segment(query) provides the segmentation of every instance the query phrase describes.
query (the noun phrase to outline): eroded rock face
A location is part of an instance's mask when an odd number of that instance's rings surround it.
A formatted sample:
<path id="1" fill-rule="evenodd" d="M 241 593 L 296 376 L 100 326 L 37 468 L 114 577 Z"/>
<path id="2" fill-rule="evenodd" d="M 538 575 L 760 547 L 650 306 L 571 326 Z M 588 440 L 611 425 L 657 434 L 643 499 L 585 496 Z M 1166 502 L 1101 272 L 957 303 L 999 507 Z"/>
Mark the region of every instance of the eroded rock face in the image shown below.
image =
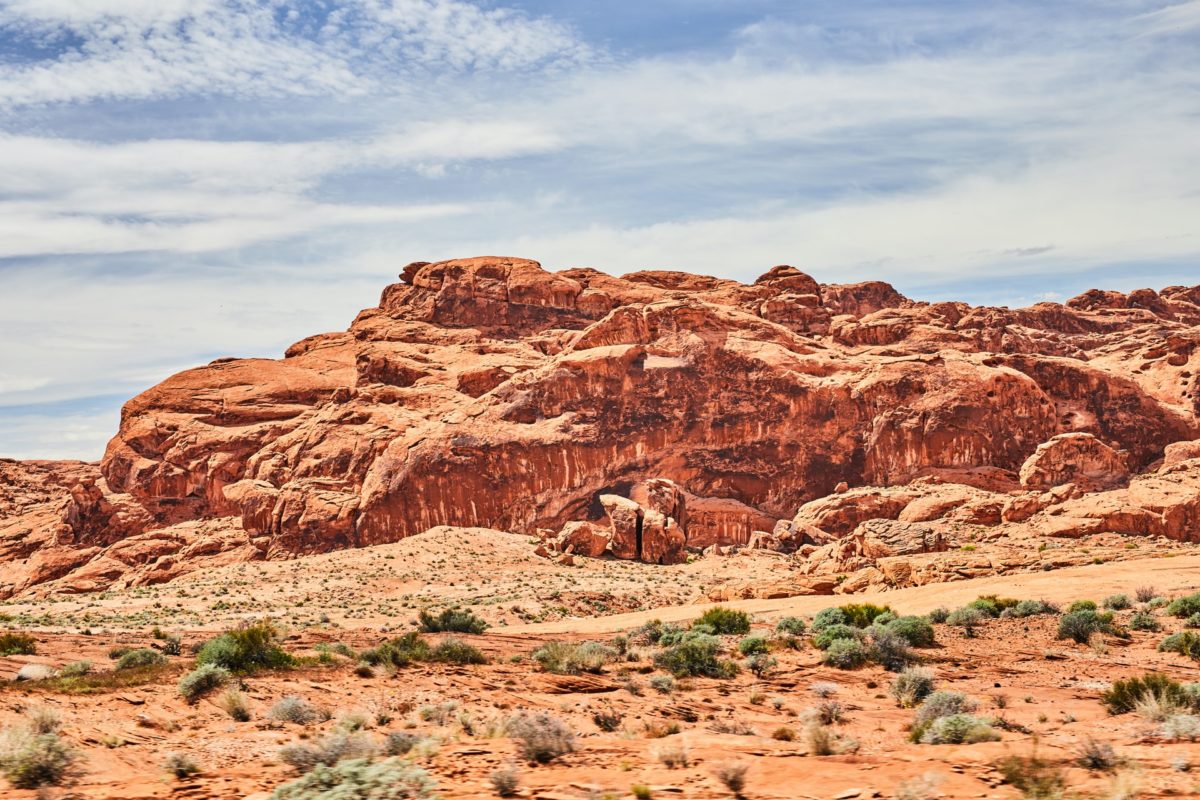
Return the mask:
<path id="1" fill-rule="evenodd" d="M 283 359 L 229 359 L 180 373 L 128 402 L 102 463 L 83 481 L 65 478 L 26 523 L 0 526 L 0 554 L 10 553 L 5 592 L 85 574 L 90 587 L 134 566 L 141 581 L 186 570 L 189 546 L 247 557 L 283 557 L 394 541 L 438 525 L 485 526 L 532 534 L 586 521 L 611 534 L 604 551 L 618 557 L 671 561 L 686 549 L 773 541 L 788 549 L 829 544 L 876 517 L 921 525 L 941 518 L 977 525 L 1012 524 L 1042 516 L 1063 499 L 1044 498 L 1046 487 L 1066 478 L 1080 493 L 1122 484 L 1116 455 L 1135 476 L 1161 460 L 1168 444 L 1200 439 L 1200 287 L 1082 295 L 1064 306 L 1046 303 L 1018 310 L 913 302 L 882 282 L 823 286 L 793 267 L 774 267 L 752 284 L 675 272 L 639 272 L 619 278 L 586 268 L 547 273 L 535 261 L 489 257 L 410 265 L 345 332 L 314 335 L 290 347 Z M 630 502 L 641 516 L 642 550 L 623 510 L 606 496 Z M 578 555 L 596 550 L 596 531 L 569 535 Z M 959 486 L 936 498 L 921 481 Z M 1016 479 L 1034 457 L 1025 487 Z M 165 530 L 152 548 L 142 538 Z M 138 542 L 138 556 L 116 548 Z"/>

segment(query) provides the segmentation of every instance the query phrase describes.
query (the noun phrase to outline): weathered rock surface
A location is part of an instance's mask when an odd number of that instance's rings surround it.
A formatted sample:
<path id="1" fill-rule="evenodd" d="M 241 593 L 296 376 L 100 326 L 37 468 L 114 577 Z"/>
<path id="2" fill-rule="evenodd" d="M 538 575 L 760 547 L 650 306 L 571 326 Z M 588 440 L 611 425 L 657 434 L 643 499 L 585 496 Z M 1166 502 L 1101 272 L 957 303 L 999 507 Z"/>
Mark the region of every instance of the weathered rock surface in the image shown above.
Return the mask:
<path id="1" fill-rule="evenodd" d="M 860 526 L 876 518 L 925 527 L 949 543 L 951 525 L 1009 531 L 1014 525 L 1065 536 L 1083 528 L 1193 538 L 1197 488 L 1181 443 L 1200 441 L 1200 286 L 1130 293 L 1092 292 L 1068 302 L 1012 309 L 910 301 L 885 283 L 821 285 L 794 267 L 776 266 L 752 284 L 675 272 L 640 272 L 617 278 L 587 268 L 548 273 L 532 260 L 488 257 L 412 265 L 344 332 L 315 335 L 293 345 L 282 359 L 226 359 L 178 374 L 129 401 L 100 465 L 0 463 L 0 594 L 14 594 L 38 585 L 83 590 L 118 582 L 162 580 L 217 559 L 279 558 L 394 541 L 439 525 L 486 526 L 530 534 L 552 530 L 556 550 L 672 563 L 691 549 L 769 543 L 791 551 L 857 543 L 823 555 L 831 564 L 869 562 L 878 582 L 897 580 L 903 568 L 882 569 L 892 534 L 867 539 Z"/>

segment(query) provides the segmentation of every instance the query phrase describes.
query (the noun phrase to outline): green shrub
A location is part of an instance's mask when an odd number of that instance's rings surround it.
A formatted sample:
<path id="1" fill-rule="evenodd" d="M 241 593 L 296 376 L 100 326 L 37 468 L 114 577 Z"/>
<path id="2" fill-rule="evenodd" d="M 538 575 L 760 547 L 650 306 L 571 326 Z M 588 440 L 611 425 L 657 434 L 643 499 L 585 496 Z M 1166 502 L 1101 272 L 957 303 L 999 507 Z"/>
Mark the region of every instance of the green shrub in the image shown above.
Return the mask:
<path id="1" fill-rule="evenodd" d="M 278 722 L 287 722 L 304 725 L 314 722 L 318 717 L 318 712 L 305 699 L 295 696 L 286 696 L 277 701 L 268 712 L 268 719 Z"/>
<path id="2" fill-rule="evenodd" d="M 1088 642 L 1093 634 L 1104 631 L 1113 632 L 1113 617 L 1111 612 L 1101 613 L 1093 609 L 1086 608 L 1067 612 L 1060 618 L 1057 639 L 1071 639 L 1078 643 L 1084 644 Z"/>
<path id="3" fill-rule="evenodd" d="M 650 687 L 661 694 L 670 694 L 676 689 L 676 682 L 674 678 L 668 675 L 658 675 L 650 678 L 649 683 Z"/>
<path id="4" fill-rule="evenodd" d="M 371 758 L 377 748 L 365 734 L 337 731 L 319 739 L 286 745 L 280 750 L 279 759 L 303 775 L 320 765 L 330 766 L 344 760 Z"/>
<path id="5" fill-rule="evenodd" d="M 911 708 L 917 705 L 934 691 L 935 681 L 934 673 L 928 669 L 917 667 L 910 667 L 905 669 L 895 678 L 891 687 L 891 694 L 903 708 Z"/>
<path id="6" fill-rule="evenodd" d="M 908 640 L 900 634 L 886 627 L 873 626 L 870 630 L 870 644 L 868 650 L 868 657 L 890 671 L 899 671 L 918 659 L 916 655 L 910 648 Z"/>
<path id="7" fill-rule="evenodd" d="M 1185 626 L 1189 628 L 1200 628 L 1200 612 L 1187 618 L 1185 622 Z"/>
<path id="8" fill-rule="evenodd" d="M 1129 623 L 1129 627 L 1135 630 L 1146 631 L 1157 631 L 1161 628 L 1160 624 L 1154 614 L 1149 611 L 1137 611 L 1132 615 Z"/>
<path id="9" fill-rule="evenodd" d="M 417 800 L 436 797 L 434 791 L 436 783 L 425 770 L 406 761 L 393 758 L 375 763 L 362 759 L 346 760 L 331 766 L 319 765 L 300 778 L 277 788 L 272 795 L 272 800 L 386 800 L 406 798 Z"/>
<path id="10" fill-rule="evenodd" d="M 713 635 L 713 630 L 708 626 L 693 626 L 691 632 L 672 623 L 668 623 L 661 626 L 657 643 L 662 647 L 672 646 L 678 644 L 684 636 L 690 633 L 696 634 L 705 633 L 709 635 Z"/>
<path id="11" fill-rule="evenodd" d="M 80 677 L 91 673 L 93 666 L 92 662 L 87 660 L 81 660 L 65 664 L 58 672 L 59 677 L 73 678 Z"/>
<path id="12" fill-rule="evenodd" d="M 750 618 L 747 613 L 720 606 L 716 606 L 704 612 L 693 624 L 693 629 L 698 625 L 707 625 L 711 627 L 715 635 L 739 635 L 748 633 L 750 629 Z"/>
<path id="13" fill-rule="evenodd" d="M 974 700 L 959 692 L 941 690 L 933 692 L 924 698 L 917 710 L 914 719 L 914 726 L 922 726 L 940 717 L 949 716 L 957 714 L 970 714 L 976 710 L 977 704 Z"/>
<path id="14" fill-rule="evenodd" d="M 966 606 L 950 613 L 945 622 L 950 625 L 971 629 L 982 623 L 989 618 L 988 614 L 976 607 L 972 606 Z"/>
<path id="15" fill-rule="evenodd" d="M 0 656 L 23 655 L 31 655 L 36 654 L 36 639 L 31 635 L 18 632 L 6 632 L 0 635 Z"/>
<path id="16" fill-rule="evenodd" d="M 1117 715 L 1127 713 L 1133 710 L 1139 701 L 1151 695 L 1172 704 L 1180 706 L 1192 705 L 1193 698 L 1179 683 L 1160 673 L 1147 673 L 1142 676 L 1128 679 L 1115 681 L 1112 687 L 1102 693 L 1100 698 L 1110 714 Z"/>
<path id="17" fill-rule="evenodd" d="M 616 660 L 617 650 L 598 642 L 588 641 L 577 643 L 555 642 L 546 643 L 533 652 L 532 657 L 548 672 L 559 674 L 600 673 L 604 667 Z"/>
<path id="18" fill-rule="evenodd" d="M 969 744 L 997 740 L 1001 738 L 988 721 L 968 714 L 954 714 L 934 719 L 921 735 L 920 742 L 928 744 Z"/>
<path id="19" fill-rule="evenodd" d="M 946 622 L 951 613 L 950 610 L 944 607 L 938 607 L 931 611 L 927 616 L 931 623 L 937 624 L 941 624 Z"/>
<path id="20" fill-rule="evenodd" d="M 689 632 L 679 643 L 661 650 L 654 655 L 654 662 L 656 666 L 669 672 L 677 677 L 704 676 L 719 678 L 728 678 L 737 673 L 737 665 L 718 658 L 720 650 L 720 642 L 716 637 L 705 634 L 693 634 Z"/>
<path id="21" fill-rule="evenodd" d="M 574 734 L 566 724 L 556 717 L 544 712 L 529 714 L 520 714 L 509 721 L 506 727 L 508 735 L 515 740 L 523 757 L 530 761 L 538 763 L 548 763 L 567 753 L 575 751 Z"/>
<path id="22" fill-rule="evenodd" d="M 739 650 L 742 655 L 746 656 L 750 656 L 758 654 L 764 654 L 768 652 L 768 644 L 765 637 L 756 635 L 744 637 L 739 644 Z"/>
<path id="23" fill-rule="evenodd" d="M 167 663 L 167 658 L 157 651 L 149 648 L 141 648 L 128 652 L 119 658 L 114 668 L 119 671 L 157 666 Z"/>
<path id="24" fill-rule="evenodd" d="M 778 665 L 777 659 L 765 652 L 753 654 L 747 661 L 747 667 L 757 678 L 761 679 L 772 673 Z"/>
<path id="25" fill-rule="evenodd" d="M 967 604 L 964 608 L 973 608 L 989 617 L 995 618 L 1000 616 L 1003 611 L 1009 608 L 1014 607 L 1020 602 L 1013 598 L 1000 598 L 995 595 L 986 595 L 979 597 L 975 600 Z"/>
<path id="26" fill-rule="evenodd" d="M 218 699 L 215 704 L 220 708 L 233 720 L 239 722 L 248 722 L 251 718 L 251 712 L 244 695 L 235 688 L 229 688 Z"/>
<path id="27" fill-rule="evenodd" d="M 429 660 L 436 662 L 462 665 L 473 664 L 485 664 L 489 661 L 479 649 L 458 639 L 452 638 L 446 638 L 440 642 L 432 649 Z"/>
<path id="28" fill-rule="evenodd" d="M 887 606 L 879 606 L 868 603 L 862 604 L 847 604 L 840 607 L 845 623 L 860 628 L 866 628 L 875 622 L 878 617 L 885 614 L 895 616 L 891 608 Z"/>
<path id="29" fill-rule="evenodd" d="M 935 643 L 935 633 L 931 623 L 927 619 L 917 616 L 905 616 L 888 622 L 886 626 L 887 630 L 901 637 L 914 647 L 932 647 Z"/>
<path id="30" fill-rule="evenodd" d="M 840 623 L 835 623 L 818 629 L 814 626 L 815 635 L 813 642 L 818 649 L 826 650 L 835 642 L 841 640 L 860 640 L 863 634 L 860 628 Z"/>
<path id="31" fill-rule="evenodd" d="M 1102 602 L 1104 608 L 1110 610 L 1125 610 L 1132 607 L 1132 602 L 1128 596 L 1124 594 L 1116 594 L 1105 598 Z"/>
<path id="32" fill-rule="evenodd" d="M 1188 618 L 1195 614 L 1200 613 L 1200 593 L 1196 593 L 1188 596 L 1177 598 L 1169 603 L 1166 607 L 1166 613 L 1179 618 Z"/>
<path id="33" fill-rule="evenodd" d="M 373 649 L 364 652 L 361 656 L 361 660 L 368 664 L 377 666 L 388 665 L 399 668 L 407 666 L 415 661 L 425 661 L 429 660 L 432 650 L 426 641 L 417 632 L 410 632 L 386 642 Z"/>
<path id="34" fill-rule="evenodd" d="M 1068 606 L 1067 613 L 1076 613 L 1082 611 L 1098 611 L 1098 606 L 1093 600 L 1078 600 L 1073 602 Z"/>
<path id="35" fill-rule="evenodd" d="M 814 634 L 827 627 L 835 625 L 843 625 L 847 624 L 846 616 L 840 608 L 833 607 L 824 609 L 817 613 L 814 617 L 812 627 Z"/>
<path id="36" fill-rule="evenodd" d="M 26 729 L 9 729 L 0 748 L 0 770 L 16 789 L 35 789 L 39 787 L 61 783 L 79 759 L 79 754 L 54 732 L 38 734 Z"/>
<path id="37" fill-rule="evenodd" d="M 1032 616 L 1058 613 L 1057 607 L 1052 604 L 1045 601 L 1037 600 L 1022 600 L 1011 607 L 1006 609 L 1002 612 L 1001 616 L 1005 617 L 1026 618 Z"/>
<path id="38" fill-rule="evenodd" d="M 197 665 L 212 664 L 236 673 L 250 673 L 258 670 L 288 667 L 294 663 L 294 659 L 282 649 L 279 643 L 279 633 L 270 622 L 261 622 L 230 630 L 205 643 L 197 654 Z"/>
<path id="39" fill-rule="evenodd" d="M 211 664 L 204 664 L 181 678 L 178 684 L 179 693 L 190 703 L 194 703 L 202 697 L 225 685 L 231 679 L 231 674 L 227 669 Z"/>
<path id="40" fill-rule="evenodd" d="M 1200 635 L 1192 631 L 1184 631 L 1167 636 L 1158 646 L 1158 651 L 1163 652 L 1175 652 L 1186 656 L 1194 660 L 1200 660 Z"/>
<path id="41" fill-rule="evenodd" d="M 421 610 L 418 614 L 418 622 L 421 632 L 429 633 L 452 632 L 474 634 L 482 634 L 490 625 L 468 610 L 450 609 L 444 609 L 439 614 L 435 615 L 426 610 Z"/>
<path id="42" fill-rule="evenodd" d="M 865 645 L 857 639 L 837 639 L 826 648 L 822 661 L 825 665 L 841 669 L 856 669 L 865 665 L 870 659 L 870 653 Z"/>
<path id="43" fill-rule="evenodd" d="M 164 761 L 164 771 L 176 778 L 181 780 L 195 776 L 201 772 L 199 765 L 191 758 L 185 754 L 177 753 L 169 753 Z"/>
<path id="44" fill-rule="evenodd" d="M 806 628 L 804 620 L 798 617 L 790 616 L 779 619 L 775 627 L 775 632 L 781 634 L 786 634 L 794 636 L 800 636 L 804 635 Z"/>

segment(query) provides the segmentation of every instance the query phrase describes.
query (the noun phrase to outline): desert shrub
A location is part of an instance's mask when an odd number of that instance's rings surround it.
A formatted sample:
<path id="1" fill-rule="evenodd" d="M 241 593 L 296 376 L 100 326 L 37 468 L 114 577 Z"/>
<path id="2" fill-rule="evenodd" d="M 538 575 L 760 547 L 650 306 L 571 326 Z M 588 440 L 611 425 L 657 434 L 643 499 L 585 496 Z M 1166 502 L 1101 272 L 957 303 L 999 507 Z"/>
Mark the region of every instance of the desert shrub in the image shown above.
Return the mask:
<path id="1" fill-rule="evenodd" d="M 67 663 L 59 669 L 58 674 L 61 677 L 65 677 L 69 678 L 80 677 L 91 673 L 93 665 L 91 661 L 84 660 Z"/>
<path id="2" fill-rule="evenodd" d="M 489 627 L 487 623 L 468 610 L 450 609 L 444 609 L 436 615 L 426 610 L 421 610 L 418 614 L 418 624 L 421 631 L 427 633 L 454 632 L 458 633 L 481 634 Z"/>
<path id="3" fill-rule="evenodd" d="M 586 641 L 579 643 L 549 642 L 533 652 L 532 657 L 547 671 L 558 674 L 577 674 L 582 672 L 599 673 L 607 665 L 617 658 L 617 650 L 598 642 Z"/>
<path id="4" fill-rule="evenodd" d="M 198 651 L 196 660 L 198 665 L 211 664 L 239 673 L 250 673 L 261 669 L 282 668 L 292 665 L 295 660 L 280 647 L 278 630 L 269 622 L 264 621 L 239 627 L 228 631 L 204 643 Z"/>
<path id="5" fill-rule="evenodd" d="M 1078 600 L 1071 603 L 1067 609 L 1067 613 L 1076 613 L 1082 611 L 1097 611 L 1098 607 L 1094 600 Z"/>
<path id="6" fill-rule="evenodd" d="M 225 668 L 211 664 L 203 664 L 182 677 L 178 684 L 179 693 L 190 703 L 194 703 L 206 695 L 226 684 L 231 679 L 231 673 Z"/>
<path id="7" fill-rule="evenodd" d="M 870 660 L 871 654 L 865 645 L 857 639 L 837 639 L 826 648 L 822 660 L 823 664 L 840 669 L 856 669 L 862 667 Z"/>
<path id="8" fill-rule="evenodd" d="M 239 722 L 248 722 L 251 718 L 251 713 L 248 704 L 244 695 L 236 689 L 230 688 L 218 698 L 216 705 L 220 708 L 233 720 Z"/>
<path id="9" fill-rule="evenodd" d="M 1159 596 L 1156 587 L 1148 585 L 1144 585 L 1136 588 L 1134 594 L 1136 600 L 1140 603 L 1147 603 Z"/>
<path id="10" fill-rule="evenodd" d="M 1060 618 L 1057 639 L 1069 639 L 1082 644 L 1087 643 L 1093 634 L 1104 631 L 1109 632 L 1114 632 L 1112 612 L 1101 613 L 1093 609 L 1086 608 L 1069 611 Z"/>
<path id="11" fill-rule="evenodd" d="M 1161 652 L 1175 652 L 1195 660 L 1200 660 L 1200 635 L 1192 631 L 1182 631 L 1168 636 L 1161 641 L 1157 649 Z"/>
<path id="12" fill-rule="evenodd" d="M 924 698 L 918 707 L 914 716 L 914 730 L 923 728 L 939 717 L 973 713 L 977 707 L 977 703 L 962 693 L 941 690 L 933 692 Z"/>
<path id="13" fill-rule="evenodd" d="M 39 706 L 28 709 L 25 715 L 28 728 L 33 734 L 45 734 L 57 732 L 61 725 L 61 718 L 55 709 L 45 706 Z"/>
<path id="14" fill-rule="evenodd" d="M 1184 624 L 1186 628 L 1200 628 L 1200 612 L 1187 618 Z"/>
<path id="15" fill-rule="evenodd" d="M 201 772 L 199 765 L 190 757 L 184 754 L 178 753 L 169 753 L 164 761 L 164 771 L 178 779 L 185 779 L 193 776 Z"/>
<path id="16" fill-rule="evenodd" d="M 1011 607 L 1004 610 L 1001 615 L 1005 617 L 1025 618 L 1038 615 L 1058 613 L 1058 609 L 1052 604 L 1045 601 L 1037 600 L 1022 600 Z"/>
<path id="17" fill-rule="evenodd" d="M 109 649 L 107 653 L 108 658 L 115 661 L 134 649 L 136 649 L 128 646 L 118 645 Z"/>
<path id="18" fill-rule="evenodd" d="M 510 720 L 507 725 L 507 734 L 515 740 L 523 757 L 530 761 L 540 763 L 548 763 L 567 753 L 573 752 L 575 748 L 573 732 L 563 721 L 545 712 L 520 714 Z"/>
<path id="19" fill-rule="evenodd" d="M 988 721 L 968 714 L 954 714 L 935 718 L 922 733 L 920 741 L 926 744 L 971 744 L 981 742 L 998 740 L 1000 736 Z"/>
<path id="20" fill-rule="evenodd" d="M 690 633 L 676 644 L 658 651 L 653 659 L 656 666 L 669 672 L 677 677 L 704 676 L 719 678 L 730 677 L 737 672 L 737 666 L 731 662 L 719 659 L 720 641 L 714 636 L 703 634 L 695 634 Z"/>
<path id="21" fill-rule="evenodd" d="M 771 735 L 774 740 L 787 742 L 791 742 L 795 740 L 796 736 L 795 730 L 786 726 L 781 726 L 771 733 Z"/>
<path id="22" fill-rule="evenodd" d="M 813 620 L 812 627 L 813 632 L 816 633 L 825 628 L 835 625 L 843 625 L 847 624 L 847 619 L 843 611 L 839 608 L 835 607 L 831 607 L 822 610 L 815 615 Z"/>
<path id="23" fill-rule="evenodd" d="M 1159 737 L 1167 741 L 1195 741 L 1200 738 L 1200 717 L 1192 714 L 1174 713 L 1164 719 L 1158 731 Z"/>
<path id="24" fill-rule="evenodd" d="M 868 603 L 861 604 L 847 604 L 839 607 L 844 619 L 845 623 L 860 628 L 866 628 L 875 622 L 877 618 L 885 614 L 895 616 L 890 607 L 886 606 L 879 606 Z"/>
<path id="25" fill-rule="evenodd" d="M 748 765 L 741 763 L 721 764 L 714 768 L 713 774 L 736 798 L 741 798 L 746 784 L 746 774 L 748 770 Z"/>
<path id="26" fill-rule="evenodd" d="M 1130 629 L 1154 632 L 1160 630 L 1161 626 L 1154 614 L 1148 611 L 1137 611 L 1131 617 L 1129 624 Z"/>
<path id="27" fill-rule="evenodd" d="M 806 625 L 803 619 L 792 616 L 780 618 L 775 627 L 775 633 L 784 634 L 795 636 L 802 636 L 806 630 Z"/>
<path id="28" fill-rule="evenodd" d="M 1166 607 L 1166 613 L 1179 618 L 1187 618 L 1197 613 L 1200 613 L 1200 593 L 1194 593 L 1194 594 L 1174 599 Z"/>
<path id="29" fill-rule="evenodd" d="M 502 797 L 511 797 L 516 795 L 520 784 L 520 779 L 519 772 L 512 768 L 502 768 L 494 771 L 489 775 L 489 780 L 497 796 Z"/>
<path id="30" fill-rule="evenodd" d="M 969 632 L 989 618 L 989 615 L 975 607 L 968 606 L 956 610 L 950 613 L 946 619 L 946 623 L 950 625 L 963 628 Z"/>
<path id="31" fill-rule="evenodd" d="M 409 632 L 362 653 L 361 660 L 369 665 L 380 666 L 405 667 L 415 661 L 425 661 L 429 659 L 431 654 L 431 649 L 427 641 L 415 632 Z"/>
<path id="32" fill-rule="evenodd" d="M 937 624 L 941 624 L 946 622 L 951 613 L 950 610 L 944 607 L 938 607 L 929 612 L 927 616 L 931 623 Z"/>
<path id="33" fill-rule="evenodd" d="M 374 755 L 376 748 L 370 739 L 364 734 L 337 731 L 317 740 L 293 743 L 285 746 L 280 750 L 279 759 L 300 773 L 307 773 L 319 765 L 331 766 L 343 760 L 368 758 Z"/>
<path id="34" fill-rule="evenodd" d="M 917 616 L 904 616 L 891 621 L 886 624 L 887 630 L 900 636 L 908 642 L 912 647 L 932 647 L 935 643 L 935 633 L 931 623 L 927 619 Z"/>
<path id="35" fill-rule="evenodd" d="M 676 681 L 671 675 L 658 675 L 650 678 L 649 683 L 650 687 L 661 694 L 670 694 L 676 689 Z"/>
<path id="36" fill-rule="evenodd" d="M 1133 711 L 1139 701 L 1151 695 L 1166 699 L 1180 706 L 1188 705 L 1192 702 L 1189 694 L 1179 683 L 1160 673 L 1147 673 L 1142 676 L 1115 681 L 1110 688 L 1102 693 L 1100 698 L 1110 714 L 1117 715 Z"/>
<path id="37" fill-rule="evenodd" d="M 14 787 L 20 789 L 35 789 L 43 786 L 59 784 L 67 777 L 79 759 L 79 754 L 55 733 L 36 733 L 24 727 L 7 730 L 0 746 L 0 770 Z"/>
<path id="38" fill-rule="evenodd" d="M 1120 762 L 1111 744 L 1089 737 L 1078 747 L 1076 760 L 1078 764 L 1086 769 L 1096 771 L 1112 771 Z"/>
<path id="39" fill-rule="evenodd" d="M 31 655 L 36 654 L 36 639 L 31 635 L 12 631 L 0 634 L 0 656 L 23 655 Z"/>
<path id="40" fill-rule="evenodd" d="M 995 595 L 984 595 L 967 604 L 964 608 L 974 608 L 989 617 L 999 617 L 1004 610 L 1014 607 L 1020 602 L 1013 598 L 1000 598 Z"/>
<path id="41" fill-rule="evenodd" d="M 840 623 L 835 623 L 818 629 L 814 626 L 815 635 L 813 641 L 814 645 L 819 649 L 826 650 L 837 640 L 860 640 L 863 634 L 860 628 Z"/>
<path id="42" fill-rule="evenodd" d="M 916 654 L 911 650 L 908 640 L 902 635 L 887 627 L 880 629 L 873 625 L 868 652 L 868 657 L 890 671 L 899 671 L 911 663 L 917 660 Z"/>
<path id="43" fill-rule="evenodd" d="M 592 716 L 593 722 L 601 731 L 608 732 L 614 732 L 620 727 L 624 717 L 620 712 L 610 707 L 604 707 L 594 712 Z"/>
<path id="44" fill-rule="evenodd" d="M 1105 598 L 1102 602 L 1104 608 L 1110 610 L 1125 610 L 1132 607 L 1132 602 L 1127 594 L 1116 594 Z"/>
<path id="45" fill-rule="evenodd" d="M 748 633 L 750 629 L 750 617 L 746 612 L 738 611 L 721 606 L 716 606 L 704 612 L 693 624 L 693 629 L 698 625 L 709 625 L 715 635 L 738 635 Z"/>
<path id="46" fill-rule="evenodd" d="M 911 708 L 917 705 L 934 691 L 935 681 L 934 673 L 928 669 L 917 667 L 910 667 L 905 669 L 894 679 L 891 689 L 891 694 L 902 707 Z"/>
<path id="47" fill-rule="evenodd" d="M 471 664 L 487 664 L 487 658 L 479 649 L 456 638 L 445 638 L 431 650 L 429 660 L 436 662 L 462 665 Z"/>
<path id="48" fill-rule="evenodd" d="M 270 720 L 278 722 L 287 722 L 296 724 L 307 725 L 317 720 L 318 712 L 314 707 L 302 698 L 295 696 L 286 696 L 277 701 L 269 710 L 267 715 Z"/>
<path id="49" fill-rule="evenodd" d="M 1036 741 L 1030 756 L 1011 755 L 1000 760 L 996 765 L 1004 782 L 1020 791 L 1023 797 L 1032 800 L 1061 800 L 1067 787 L 1065 772 L 1055 763 L 1038 756 Z"/>
<path id="50" fill-rule="evenodd" d="M 332 766 L 319 765 L 300 778 L 276 789 L 272 795 L 272 800 L 377 800 L 409 798 L 416 800 L 436 797 L 434 790 L 436 783 L 424 769 L 399 759 L 389 759 L 375 763 L 360 759 L 342 761 Z"/>
<path id="51" fill-rule="evenodd" d="M 758 654 L 764 654 L 768 652 L 768 644 L 766 638 L 762 636 L 753 635 L 743 638 L 739 644 L 739 650 L 742 655 L 746 656 L 750 656 Z"/>
<path id="52" fill-rule="evenodd" d="M 149 648 L 140 648 L 129 652 L 119 658 L 114 668 L 119 671 L 164 665 L 168 660 L 159 652 Z"/>
<path id="53" fill-rule="evenodd" d="M 383 744 L 383 752 L 388 756 L 402 756 L 408 754 L 419 740 L 419 736 L 400 731 L 394 731 L 386 734 Z"/>
<path id="54" fill-rule="evenodd" d="M 762 653 L 756 653 L 747 660 L 747 667 L 757 678 L 761 679 L 772 673 L 778 665 L 777 659 L 764 652 Z"/>

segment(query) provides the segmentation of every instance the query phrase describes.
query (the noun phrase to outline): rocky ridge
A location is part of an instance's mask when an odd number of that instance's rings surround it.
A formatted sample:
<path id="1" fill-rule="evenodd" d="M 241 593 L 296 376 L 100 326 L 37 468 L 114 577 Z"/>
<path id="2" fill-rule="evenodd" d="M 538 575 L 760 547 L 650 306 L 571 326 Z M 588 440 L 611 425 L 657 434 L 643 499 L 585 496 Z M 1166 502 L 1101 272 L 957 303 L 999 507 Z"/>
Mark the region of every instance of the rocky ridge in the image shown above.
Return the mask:
<path id="1" fill-rule="evenodd" d="M 674 272 L 637 272 L 618 278 L 588 268 L 549 273 L 530 260 L 489 257 L 412 265 L 345 332 L 316 335 L 291 346 L 282 359 L 224 359 L 178 374 L 129 401 L 101 463 L 0 462 L 0 593 L 83 591 L 119 584 L 158 582 L 213 563 L 304 555 L 392 542 L 439 525 L 491 527 L 540 537 L 546 554 L 604 556 L 675 564 L 693 553 L 749 546 L 786 552 L 809 583 L 796 591 L 850 591 L 869 586 L 898 586 L 1047 564 L 1025 540 L 1124 534 L 1194 542 L 1200 534 L 1200 287 L 1087 293 L 1068 302 L 1012 309 L 911 301 L 883 282 L 823 286 L 793 267 L 775 267 L 751 284 Z M 1003 547 L 1020 551 L 1022 558 L 996 559 Z"/>

